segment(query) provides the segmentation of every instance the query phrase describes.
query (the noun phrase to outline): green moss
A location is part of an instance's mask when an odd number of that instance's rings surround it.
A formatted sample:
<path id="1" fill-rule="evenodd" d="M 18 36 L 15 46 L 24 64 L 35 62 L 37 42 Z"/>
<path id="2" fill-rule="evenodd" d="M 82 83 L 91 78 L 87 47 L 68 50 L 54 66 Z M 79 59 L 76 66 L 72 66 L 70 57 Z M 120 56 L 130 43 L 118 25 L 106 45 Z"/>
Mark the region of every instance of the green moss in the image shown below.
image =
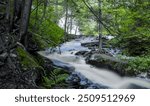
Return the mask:
<path id="1" fill-rule="evenodd" d="M 39 27 L 39 29 L 37 30 L 34 29 L 34 26 L 32 29 L 32 22 L 30 26 L 30 31 L 32 34 L 33 35 L 32 39 L 35 43 L 36 41 L 36 43 L 40 49 L 44 49 L 48 47 L 56 46 L 61 43 L 64 35 L 64 32 L 62 28 L 61 28 L 56 24 L 49 20 L 44 20 Z"/>
<path id="2" fill-rule="evenodd" d="M 19 56 L 19 59 L 22 66 L 22 68 L 26 69 L 37 68 L 42 68 L 43 69 L 36 61 L 29 53 L 20 47 L 19 47 L 16 49 Z"/>

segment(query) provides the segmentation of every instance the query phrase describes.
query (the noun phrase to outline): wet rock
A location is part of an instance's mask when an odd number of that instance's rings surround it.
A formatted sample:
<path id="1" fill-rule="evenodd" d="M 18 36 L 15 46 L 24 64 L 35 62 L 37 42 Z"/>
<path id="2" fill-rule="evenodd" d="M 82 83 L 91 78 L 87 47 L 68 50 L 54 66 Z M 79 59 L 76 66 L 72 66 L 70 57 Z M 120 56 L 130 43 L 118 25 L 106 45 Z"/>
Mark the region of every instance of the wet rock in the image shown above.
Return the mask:
<path id="1" fill-rule="evenodd" d="M 75 73 L 72 73 L 66 80 L 67 83 L 74 85 L 79 85 L 80 81 L 80 77 Z"/>
<path id="2" fill-rule="evenodd" d="M 147 72 L 147 77 L 150 78 L 150 71 Z"/>
<path id="3" fill-rule="evenodd" d="M 57 60 L 52 60 L 53 64 L 54 65 L 60 68 L 62 68 L 66 70 L 70 73 L 74 71 L 76 69 L 74 67 L 67 63 L 62 62 Z"/>
<path id="4" fill-rule="evenodd" d="M 95 83 L 93 84 L 92 84 L 86 89 L 108 89 L 109 87 L 99 84 Z"/>
<path id="5" fill-rule="evenodd" d="M 84 80 L 82 81 L 80 81 L 80 85 L 86 87 L 88 84 L 88 82 Z"/>
<path id="6" fill-rule="evenodd" d="M 81 46 L 88 47 L 98 46 L 99 44 L 99 42 L 97 41 L 93 41 L 95 42 L 91 42 L 81 43 Z"/>
<path id="7" fill-rule="evenodd" d="M 128 89 L 150 89 L 150 88 L 143 86 L 145 85 L 141 86 L 143 85 L 139 85 L 132 83 L 134 84 L 130 84 L 123 88 Z"/>
<path id="8" fill-rule="evenodd" d="M 90 51 L 80 51 L 76 53 L 75 54 L 75 55 L 80 56 L 84 56 Z"/>
<path id="9" fill-rule="evenodd" d="M 113 70 L 115 72 L 121 75 L 125 75 L 124 66 L 125 66 L 127 62 L 120 60 L 119 59 L 109 55 L 97 53 L 95 53 L 91 55 L 86 58 L 86 63 L 93 65 L 97 67 L 102 68 Z"/>
<path id="10" fill-rule="evenodd" d="M 137 75 L 137 78 L 141 78 L 144 79 L 148 76 L 147 75 L 146 73 L 141 73 Z"/>
<path id="11" fill-rule="evenodd" d="M 88 86 L 92 84 L 92 82 L 87 79 L 88 78 L 82 77 L 82 79 L 80 75 L 81 82 L 80 80 L 80 84 L 81 88 L 82 88 L 86 89 Z"/>

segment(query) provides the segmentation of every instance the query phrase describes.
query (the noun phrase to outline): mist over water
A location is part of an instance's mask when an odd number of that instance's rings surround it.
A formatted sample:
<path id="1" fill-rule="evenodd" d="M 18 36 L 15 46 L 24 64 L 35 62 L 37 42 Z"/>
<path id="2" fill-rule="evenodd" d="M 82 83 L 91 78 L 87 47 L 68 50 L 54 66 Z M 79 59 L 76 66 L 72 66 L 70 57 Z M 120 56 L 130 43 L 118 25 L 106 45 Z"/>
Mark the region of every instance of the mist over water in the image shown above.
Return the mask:
<path id="1" fill-rule="evenodd" d="M 56 52 L 51 54 L 49 54 L 47 55 L 45 51 L 42 51 L 38 53 L 52 60 L 57 60 L 66 63 L 68 63 L 74 67 L 75 67 L 75 71 L 80 73 L 88 79 L 95 83 L 102 84 L 107 86 L 111 88 L 122 88 L 122 89 L 135 87 L 146 88 L 150 88 L 150 82 L 147 81 L 143 79 L 135 78 L 125 77 L 121 77 L 115 73 L 109 70 L 102 69 L 96 68 L 90 65 L 85 63 L 85 61 L 83 57 L 77 56 L 74 54 L 78 51 L 83 50 L 88 50 L 88 48 L 82 47 L 80 43 L 82 41 L 76 40 L 78 41 L 72 40 L 74 41 L 68 42 L 66 43 L 61 46 L 62 53 L 60 54 Z M 86 38 L 85 42 L 87 40 Z"/>

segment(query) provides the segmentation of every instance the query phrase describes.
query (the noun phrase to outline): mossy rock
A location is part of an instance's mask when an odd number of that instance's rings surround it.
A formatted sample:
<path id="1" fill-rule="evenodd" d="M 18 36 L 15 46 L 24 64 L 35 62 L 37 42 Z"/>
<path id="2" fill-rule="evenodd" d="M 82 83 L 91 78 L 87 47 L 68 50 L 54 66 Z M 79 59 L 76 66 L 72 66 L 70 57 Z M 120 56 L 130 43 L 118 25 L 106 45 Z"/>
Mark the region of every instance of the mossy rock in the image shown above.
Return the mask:
<path id="1" fill-rule="evenodd" d="M 23 70 L 25 71 L 26 70 L 38 68 L 39 69 L 43 69 L 36 60 L 35 58 L 34 60 L 34 57 L 22 48 L 20 47 L 19 46 L 16 50 L 19 57 L 19 60 Z"/>
<path id="2" fill-rule="evenodd" d="M 91 64 L 97 67 L 102 68 L 109 69 L 123 76 L 124 75 L 125 75 L 124 67 L 126 66 L 127 62 L 128 61 L 124 61 L 118 58 L 104 54 L 99 54 L 95 53 L 97 54 L 93 54 L 89 57 L 88 58 L 87 60 L 86 58 L 86 62 L 89 64 Z"/>

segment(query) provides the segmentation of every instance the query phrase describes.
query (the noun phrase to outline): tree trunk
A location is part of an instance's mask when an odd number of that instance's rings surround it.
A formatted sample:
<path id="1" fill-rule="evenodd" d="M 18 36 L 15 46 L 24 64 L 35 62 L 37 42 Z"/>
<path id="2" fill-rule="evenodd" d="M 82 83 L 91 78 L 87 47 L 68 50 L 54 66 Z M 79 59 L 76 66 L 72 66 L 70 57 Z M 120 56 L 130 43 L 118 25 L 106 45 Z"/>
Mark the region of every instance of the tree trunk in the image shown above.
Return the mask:
<path id="1" fill-rule="evenodd" d="M 58 10 L 59 12 L 58 7 L 58 0 L 55 0 L 55 13 L 56 19 L 55 17 L 55 22 L 57 25 L 59 20 L 58 19 L 59 17 Z"/>
<path id="2" fill-rule="evenodd" d="M 24 44 L 25 47 L 26 45 L 26 40 L 27 36 L 26 35 L 28 27 L 30 15 L 32 3 L 32 0 L 23 0 L 23 6 L 21 19 L 20 30 L 20 36 L 19 40 Z"/>
<path id="3" fill-rule="evenodd" d="M 70 19 L 70 35 L 72 31 L 73 18 L 72 15 L 73 14 L 71 10 Z"/>
<path id="4" fill-rule="evenodd" d="M 65 10 L 65 18 L 64 31 L 64 35 L 66 41 L 67 39 L 67 28 L 68 16 L 68 0 L 65 0 L 64 4 Z"/>
<path id="5" fill-rule="evenodd" d="M 99 51 L 102 51 L 102 26 L 100 22 L 98 20 L 98 24 L 99 38 Z M 103 21 L 102 20 L 101 6 L 101 0 L 98 0 L 99 11 L 98 14 L 99 20 Z"/>
<path id="6" fill-rule="evenodd" d="M 75 33 L 76 36 L 77 34 L 78 26 L 76 26 Z"/>

